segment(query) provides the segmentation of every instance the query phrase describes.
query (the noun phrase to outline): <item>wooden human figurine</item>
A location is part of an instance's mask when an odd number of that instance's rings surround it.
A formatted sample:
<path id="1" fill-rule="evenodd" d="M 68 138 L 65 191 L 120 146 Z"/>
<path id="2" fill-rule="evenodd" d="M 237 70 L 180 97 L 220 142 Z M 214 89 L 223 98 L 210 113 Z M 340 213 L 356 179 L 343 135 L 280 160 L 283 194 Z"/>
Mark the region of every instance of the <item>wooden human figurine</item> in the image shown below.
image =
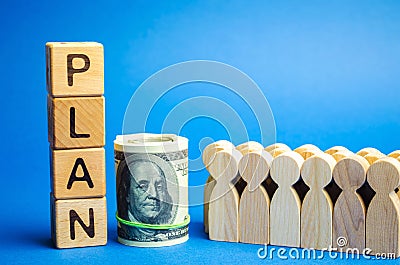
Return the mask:
<path id="1" fill-rule="evenodd" d="M 398 188 L 397 187 L 396 193 L 399 198 L 400 198 L 400 189 Z M 396 159 L 400 162 L 400 157 L 399 155 Z"/>
<path id="2" fill-rule="evenodd" d="M 240 151 L 243 156 L 250 152 L 258 151 L 263 150 L 263 146 L 259 143 L 254 141 L 250 141 L 241 144 L 237 146 L 236 147 L 237 150 Z M 239 193 L 240 197 L 241 196 L 246 186 L 246 182 L 242 179 L 244 178 L 239 177 L 237 182 L 235 185 L 236 188 Z"/>
<path id="3" fill-rule="evenodd" d="M 236 145 L 236 149 L 242 153 L 242 155 L 245 155 L 246 153 L 258 150 L 262 150 L 263 148 L 263 146 L 259 143 L 254 141 L 250 141 L 241 144 L 237 146 Z"/>
<path id="4" fill-rule="evenodd" d="M 302 156 L 304 160 L 306 160 L 312 156 L 318 154 L 318 153 L 322 153 L 322 151 L 318 149 L 311 148 L 309 149 L 299 149 L 297 152 Z"/>
<path id="5" fill-rule="evenodd" d="M 293 151 L 289 151 L 276 157 L 272 162 L 270 173 L 271 177 L 279 186 L 271 200 L 270 211 L 270 243 L 274 245 L 296 247 L 300 247 L 300 224 L 301 202 L 299 196 L 293 186 L 300 178 L 300 170 L 304 160 L 301 155 Z"/>
<path id="6" fill-rule="evenodd" d="M 366 226 L 366 247 L 371 249 L 373 254 L 382 254 L 395 253 L 396 257 L 400 257 L 400 200 L 394 191 L 400 184 L 400 162 L 393 158 L 389 157 L 385 157 L 377 161 L 370 166 L 367 175 L 367 180 L 376 193 L 371 202 L 367 211 Z"/>
<path id="7" fill-rule="evenodd" d="M 387 155 L 390 157 L 396 158 L 396 160 L 399 156 L 400 158 L 400 150 L 396 150 Z"/>
<path id="8" fill-rule="evenodd" d="M 209 164 L 213 161 L 215 154 L 218 150 L 227 149 L 233 149 L 234 147 L 234 145 L 230 142 L 226 140 L 220 140 L 213 143 L 212 143 L 205 147 L 202 153 L 202 159 L 204 164 L 208 169 Z"/>
<path id="9" fill-rule="evenodd" d="M 364 158 L 358 155 L 353 155 L 344 158 L 339 161 L 334 168 L 333 173 L 333 178 L 337 184 L 342 190 L 334 206 L 333 225 L 333 247 L 337 248 L 340 251 L 346 251 L 347 248 L 356 248 L 361 251 L 361 250 L 365 249 L 365 230 L 366 208 L 360 195 L 355 191 L 364 184 L 366 178 L 366 174 L 369 167 L 368 161 Z M 340 241 L 342 237 L 344 240 Z"/>
<path id="10" fill-rule="evenodd" d="M 358 155 L 362 156 L 363 157 L 368 154 L 375 153 L 381 153 L 378 149 L 370 147 L 365 147 L 367 148 L 364 148 L 358 151 L 357 154 Z"/>
<path id="11" fill-rule="evenodd" d="M 330 155 L 332 155 L 332 156 L 337 162 L 344 158 L 351 156 L 355 155 L 354 154 L 354 153 L 348 150 L 343 150 L 336 152 Z"/>
<path id="12" fill-rule="evenodd" d="M 204 191 L 203 196 L 204 196 L 203 213 L 203 218 L 204 230 L 208 235 L 209 229 L 209 224 L 208 220 L 209 210 L 209 202 L 211 197 L 211 193 L 215 186 L 216 182 L 214 178 L 210 175 L 209 175 L 207 179 L 204 187 Z"/>
<path id="13" fill-rule="evenodd" d="M 270 153 L 274 158 L 281 154 L 286 152 L 291 151 L 290 146 L 289 148 L 286 144 L 280 143 L 276 143 L 271 145 L 270 145 L 264 148 L 264 150 Z"/>
<path id="14" fill-rule="evenodd" d="M 276 144 L 272 144 L 264 148 L 264 150 L 270 153 L 271 153 L 272 150 L 280 148 L 278 149 L 285 149 L 287 151 L 291 151 L 290 147 L 285 144 L 281 143 L 274 143 Z"/>
<path id="15" fill-rule="evenodd" d="M 294 151 L 300 154 L 301 153 L 306 150 L 316 150 L 321 151 L 318 147 L 312 144 L 305 144 L 301 146 L 300 146 L 293 150 Z"/>
<path id="16" fill-rule="evenodd" d="M 310 188 L 303 201 L 301 212 L 301 247 L 319 249 L 327 248 L 332 245 L 332 225 L 333 207 L 331 198 L 324 188 L 327 185 L 331 182 L 333 169 L 336 163 L 332 156 L 324 153 L 319 153 L 305 160 L 302 166 L 301 175 L 304 181 Z"/>
<path id="17" fill-rule="evenodd" d="M 295 149 L 294 148 L 294 152 L 296 152 L 302 156 L 305 160 L 314 155 L 318 153 L 322 153 L 322 152 L 317 146 L 310 144 L 305 144 L 301 146 Z"/>
<path id="18" fill-rule="evenodd" d="M 340 151 L 347 151 L 349 150 L 345 147 L 341 146 L 334 146 L 330 148 L 325 151 L 325 153 L 332 155 L 335 153 L 339 152 Z"/>
<path id="19" fill-rule="evenodd" d="M 222 150 L 226 148 L 229 149 L 233 149 L 234 147 L 232 143 L 228 141 L 224 140 L 220 140 L 208 145 L 203 151 L 202 156 L 203 162 L 206 167 L 206 169 L 213 160 L 216 152 Z M 203 216 L 203 220 L 205 232 L 208 233 L 208 221 L 209 203 L 211 195 L 211 193 L 214 188 L 216 183 L 214 179 L 211 175 L 209 175 L 206 182 L 204 189 L 204 195 Z"/>
<path id="20" fill-rule="evenodd" d="M 211 193 L 209 205 L 208 221 L 209 225 L 209 238 L 212 240 L 232 242 L 239 242 L 239 222 L 238 218 L 239 204 L 239 195 L 234 185 L 239 175 L 238 172 L 238 165 L 242 155 L 237 149 L 225 149 L 220 151 L 217 151 L 213 160 L 208 167 L 210 173 L 216 181 L 216 184 Z"/>
<path id="21" fill-rule="evenodd" d="M 272 150 L 269 152 L 274 158 L 286 152 L 290 151 L 292 150 L 287 150 L 289 149 L 278 147 L 280 148 L 276 148 Z"/>
<path id="22" fill-rule="evenodd" d="M 368 153 L 370 154 L 366 154 L 364 157 L 369 163 L 371 165 L 378 160 L 386 156 L 382 153 Z"/>
<path id="23" fill-rule="evenodd" d="M 270 200 L 266 190 L 261 184 L 268 176 L 273 157 L 265 150 L 262 149 L 249 152 L 243 156 L 239 163 L 239 172 L 241 176 L 247 183 L 247 185 L 242 194 L 239 206 L 239 212 L 240 242 L 255 244 L 269 244 L 269 208 Z"/>

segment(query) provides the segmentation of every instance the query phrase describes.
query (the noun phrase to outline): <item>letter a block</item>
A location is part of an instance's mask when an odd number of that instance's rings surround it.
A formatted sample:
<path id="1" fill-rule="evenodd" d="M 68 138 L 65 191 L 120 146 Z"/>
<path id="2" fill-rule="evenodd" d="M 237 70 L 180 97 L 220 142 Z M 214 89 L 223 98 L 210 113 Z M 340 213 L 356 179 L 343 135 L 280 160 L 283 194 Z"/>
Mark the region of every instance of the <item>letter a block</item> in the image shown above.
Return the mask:
<path id="1" fill-rule="evenodd" d="M 51 153 L 51 170 L 52 190 L 53 194 L 56 199 L 87 198 L 92 197 L 104 197 L 106 192 L 105 173 L 105 152 L 104 148 L 88 148 L 86 149 L 54 150 Z"/>
<path id="2" fill-rule="evenodd" d="M 49 141 L 52 148 L 57 149 L 95 147 L 101 147 L 105 145 L 104 122 L 104 97 L 82 97 L 60 98 L 53 98 L 48 95 Z"/>
<path id="3" fill-rule="evenodd" d="M 47 85 L 47 89 L 50 95 L 54 97 L 85 96 L 101 96 L 104 92 L 104 68 L 103 45 L 95 42 L 50 42 L 46 44 L 46 53 L 47 61 L 46 65 Z"/>
<path id="4" fill-rule="evenodd" d="M 52 228 L 52 236 L 54 243 L 57 248 L 66 248 L 92 246 L 105 245 L 107 241 L 107 228 L 106 201 L 105 197 L 101 198 L 64 200 L 57 200 L 51 195 L 51 200 L 52 214 L 51 218 Z"/>

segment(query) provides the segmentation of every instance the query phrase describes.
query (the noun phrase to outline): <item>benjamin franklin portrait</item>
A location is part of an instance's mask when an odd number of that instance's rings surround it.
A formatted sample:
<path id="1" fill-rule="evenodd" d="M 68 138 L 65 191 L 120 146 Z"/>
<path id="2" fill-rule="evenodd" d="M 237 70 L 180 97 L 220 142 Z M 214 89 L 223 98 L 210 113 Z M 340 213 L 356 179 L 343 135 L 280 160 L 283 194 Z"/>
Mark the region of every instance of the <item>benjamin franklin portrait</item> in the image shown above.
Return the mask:
<path id="1" fill-rule="evenodd" d="M 168 189 L 168 183 L 167 179 L 173 179 L 175 173 L 169 164 L 160 158 L 153 155 L 133 155 L 120 163 L 117 174 L 119 178 L 117 183 L 118 205 L 118 214 L 120 218 L 133 222 L 148 224 L 170 224 L 174 222 L 176 208 L 173 204 L 173 201 Z M 145 229 L 141 229 L 130 226 L 122 225 L 119 233 L 123 233 L 125 238 L 143 241 L 164 240 L 161 238 L 157 239 L 157 230 Z"/>

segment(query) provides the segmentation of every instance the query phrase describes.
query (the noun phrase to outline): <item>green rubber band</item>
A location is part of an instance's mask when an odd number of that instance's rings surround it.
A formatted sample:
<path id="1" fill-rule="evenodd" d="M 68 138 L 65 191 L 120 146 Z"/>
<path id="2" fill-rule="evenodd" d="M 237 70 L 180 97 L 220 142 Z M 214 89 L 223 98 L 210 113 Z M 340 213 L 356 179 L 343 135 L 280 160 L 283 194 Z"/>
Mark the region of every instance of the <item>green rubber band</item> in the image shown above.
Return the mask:
<path id="1" fill-rule="evenodd" d="M 133 226 L 133 227 L 150 229 L 159 230 L 171 229 L 178 228 L 186 226 L 190 223 L 190 215 L 187 215 L 184 220 L 184 222 L 179 224 L 160 224 L 162 225 L 156 224 L 148 224 L 136 222 L 128 221 L 123 219 L 118 216 L 118 212 L 116 212 L 116 219 L 121 223 L 128 226 Z"/>

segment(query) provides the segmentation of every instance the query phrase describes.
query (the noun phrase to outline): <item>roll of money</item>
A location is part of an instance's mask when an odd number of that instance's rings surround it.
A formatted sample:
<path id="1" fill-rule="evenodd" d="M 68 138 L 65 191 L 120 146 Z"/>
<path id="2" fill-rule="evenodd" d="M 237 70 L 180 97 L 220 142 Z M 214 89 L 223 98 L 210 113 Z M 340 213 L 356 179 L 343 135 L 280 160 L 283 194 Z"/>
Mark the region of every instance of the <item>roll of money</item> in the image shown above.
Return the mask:
<path id="1" fill-rule="evenodd" d="M 188 240 L 188 226 L 190 219 L 188 213 L 188 139 L 172 134 L 153 134 L 143 133 L 141 134 L 119 135 L 114 142 L 114 146 L 117 192 L 117 212 L 116 217 L 118 221 L 118 241 L 124 245 L 143 247 L 155 247 L 168 246 L 182 243 Z"/>

